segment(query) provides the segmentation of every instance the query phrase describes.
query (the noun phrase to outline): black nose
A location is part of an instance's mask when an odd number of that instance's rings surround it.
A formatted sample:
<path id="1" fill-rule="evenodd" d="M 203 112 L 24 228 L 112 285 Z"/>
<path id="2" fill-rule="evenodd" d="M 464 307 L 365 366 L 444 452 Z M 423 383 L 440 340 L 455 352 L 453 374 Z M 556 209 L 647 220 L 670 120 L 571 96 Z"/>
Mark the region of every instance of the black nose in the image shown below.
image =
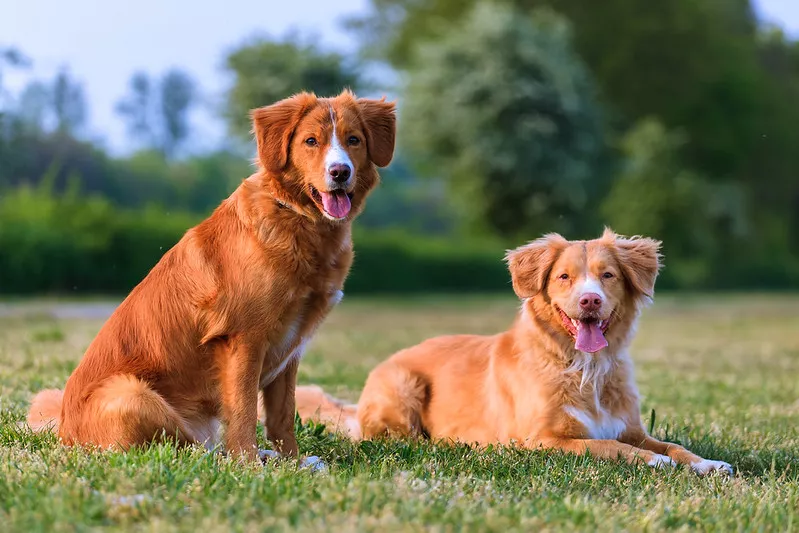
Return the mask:
<path id="1" fill-rule="evenodd" d="M 334 163 L 328 168 L 328 172 L 332 178 L 335 182 L 340 183 L 347 181 L 351 175 L 351 169 L 349 165 L 342 163 Z"/>

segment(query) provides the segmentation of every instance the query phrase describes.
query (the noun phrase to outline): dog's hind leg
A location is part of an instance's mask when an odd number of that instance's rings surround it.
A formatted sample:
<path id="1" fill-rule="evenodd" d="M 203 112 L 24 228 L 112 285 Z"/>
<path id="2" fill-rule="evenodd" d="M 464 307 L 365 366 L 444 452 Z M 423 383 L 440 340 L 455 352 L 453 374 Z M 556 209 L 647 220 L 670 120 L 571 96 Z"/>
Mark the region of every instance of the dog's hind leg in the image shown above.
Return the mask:
<path id="1" fill-rule="evenodd" d="M 425 406 L 429 399 L 429 385 L 426 380 L 403 367 L 388 361 L 373 370 L 368 378 L 358 404 L 357 416 L 361 427 L 363 438 L 367 439 L 384 435 L 399 436 L 423 436 L 425 432 L 421 415 Z"/>
<path id="2" fill-rule="evenodd" d="M 195 441 L 194 437 L 186 430 L 184 421 L 171 405 L 145 382 L 131 375 L 116 375 L 106 379 L 93 393 L 76 417 L 65 417 L 60 430 L 60 434 L 65 443 L 98 445 L 102 447 L 123 449 L 164 439 L 175 439 L 181 446 Z"/>

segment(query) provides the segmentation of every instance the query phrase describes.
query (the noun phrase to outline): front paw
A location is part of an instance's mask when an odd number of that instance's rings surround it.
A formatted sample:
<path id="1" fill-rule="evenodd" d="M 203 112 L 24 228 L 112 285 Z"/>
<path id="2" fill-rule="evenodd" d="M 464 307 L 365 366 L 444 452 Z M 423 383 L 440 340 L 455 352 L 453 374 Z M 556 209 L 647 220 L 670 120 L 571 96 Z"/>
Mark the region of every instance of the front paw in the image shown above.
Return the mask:
<path id="1" fill-rule="evenodd" d="M 316 456 L 308 456 L 300 459 L 300 468 L 306 468 L 314 472 L 325 472 L 328 468 L 322 459 Z"/>
<path id="2" fill-rule="evenodd" d="M 337 305 L 342 300 L 344 295 L 343 291 L 339 290 L 334 290 L 329 296 L 328 303 L 331 308 Z"/>
<path id="3" fill-rule="evenodd" d="M 299 464 L 300 468 L 308 469 L 314 472 L 322 472 L 326 471 L 327 467 L 323 460 L 316 456 L 308 456 L 300 459 Z M 281 454 L 273 450 L 259 450 L 258 455 L 262 462 L 265 463 L 271 460 L 276 460 L 283 457 Z"/>
<path id="4" fill-rule="evenodd" d="M 654 454 L 653 458 L 648 461 L 647 465 L 652 467 L 661 469 L 663 468 L 674 467 L 677 463 L 669 457 L 665 455 L 658 454 Z"/>
<path id="5" fill-rule="evenodd" d="M 273 450 L 259 450 L 258 455 L 261 461 L 264 463 L 271 459 L 279 459 L 281 456 L 281 454 Z"/>
<path id="6" fill-rule="evenodd" d="M 732 476 L 734 472 L 733 467 L 726 462 L 703 459 L 690 465 L 693 471 L 702 476 L 715 472 L 724 475 Z"/>

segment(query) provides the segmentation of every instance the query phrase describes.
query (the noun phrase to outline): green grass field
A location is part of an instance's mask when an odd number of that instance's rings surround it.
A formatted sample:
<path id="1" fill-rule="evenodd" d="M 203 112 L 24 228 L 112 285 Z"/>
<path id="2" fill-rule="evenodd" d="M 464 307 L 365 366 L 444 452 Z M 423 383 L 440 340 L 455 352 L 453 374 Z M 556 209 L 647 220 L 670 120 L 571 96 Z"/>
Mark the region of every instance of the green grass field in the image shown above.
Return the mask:
<path id="1" fill-rule="evenodd" d="M 328 474 L 314 474 L 289 464 L 246 467 L 201 449 L 180 450 L 164 445 L 124 453 L 96 452 L 62 448 L 53 435 L 35 436 L 19 428 L 32 393 L 44 387 L 61 386 L 102 323 L 102 318 L 50 317 L 47 302 L 0 305 L 0 531 L 218 531 L 475 531 L 604 530 L 653 531 L 668 529 L 784 531 L 799 530 L 799 296 L 663 297 L 644 314 L 633 350 L 645 421 L 655 410 L 654 435 L 681 443 L 706 458 L 725 460 L 737 468 L 734 478 L 700 478 L 683 468 L 667 471 L 558 453 L 499 449 L 485 451 L 410 441 L 348 443 L 309 426 L 299 429 L 301 453 L 319 455 L 330 465 Z M 320 383 L 332 393 L 355 401 L 369 369 L 394 351 L 437 334 L 461 332 L 492 333 L 508 327 L 518 304 L 511 298 L 440 298 L 427 300 L 346 299 L 323 326 L 301 365 L 300 383 Z"/>

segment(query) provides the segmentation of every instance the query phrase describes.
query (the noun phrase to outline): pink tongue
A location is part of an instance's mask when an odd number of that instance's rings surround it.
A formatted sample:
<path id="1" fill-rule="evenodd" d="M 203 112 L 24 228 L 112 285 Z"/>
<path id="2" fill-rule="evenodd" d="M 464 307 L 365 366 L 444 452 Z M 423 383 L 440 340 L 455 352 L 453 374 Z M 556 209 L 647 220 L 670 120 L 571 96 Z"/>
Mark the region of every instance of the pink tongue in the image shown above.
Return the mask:
<path id="1" fill-rule="evenodd" d="M 584 352 L 594 353 L 608 346 L 608 343 L 597 321 L 588 322 L 580 321 L 577 333 L 575 346 L 577 350 Z"/>
<path id="2" fill-rule="evenodd" d="M 349 198 L 345 192 L 341 190 L 330 192 L 320 192 L 322 199 L 324 209 L 331 217 L 339 219 L 345 217 L 349 214 L 351 207 L 351 203 Z"/>

